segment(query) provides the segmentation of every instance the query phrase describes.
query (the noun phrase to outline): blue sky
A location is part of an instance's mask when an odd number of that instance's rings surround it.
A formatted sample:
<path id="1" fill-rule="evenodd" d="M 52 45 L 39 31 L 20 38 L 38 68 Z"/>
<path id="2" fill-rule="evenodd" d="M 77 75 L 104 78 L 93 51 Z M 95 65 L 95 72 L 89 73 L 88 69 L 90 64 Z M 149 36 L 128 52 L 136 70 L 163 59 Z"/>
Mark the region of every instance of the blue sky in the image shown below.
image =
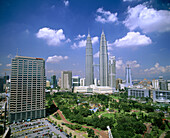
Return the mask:
<path id="1" fill-rule="evenodd" d="M 4 75 L 5 69 L 11 69 L 11 58 L 15 57 L 18 47 L 18 54 L 22 56 L 41 57 L 46 60 L 46 75 L 49 79 L 51 75 L 56 74 L 59 78 L 62 70 L 72 70 L 74 75 L 79 75 L 84 78 L 85 70 L 85 46 L 87 34 L 89 29 L 93 44 L 94 62 L 97 65 L 99 61 L 98 55 L 101 32 L 104 30 L 108 44 L 109 56 L 116 56 L 117 77 L 124 79 L 124 72 L 126 64 L 131 64 L 133 79 L 146 78 L 150 79 L 157 78 L 161 75 L 166 79 L 170 79 L 170 38 L 170 3 L 160 0 L 152 0 L 148 1 L 144 0 L 29 0 L 25 1 L 21 0 L 1 0 L 0 3 L 0 43 L 0 75 Z M 98 77 L 98 68 L 95 68 L 95 76 Z M 10 71 L 5 71 L 9 74 L 10 74 Z"/>

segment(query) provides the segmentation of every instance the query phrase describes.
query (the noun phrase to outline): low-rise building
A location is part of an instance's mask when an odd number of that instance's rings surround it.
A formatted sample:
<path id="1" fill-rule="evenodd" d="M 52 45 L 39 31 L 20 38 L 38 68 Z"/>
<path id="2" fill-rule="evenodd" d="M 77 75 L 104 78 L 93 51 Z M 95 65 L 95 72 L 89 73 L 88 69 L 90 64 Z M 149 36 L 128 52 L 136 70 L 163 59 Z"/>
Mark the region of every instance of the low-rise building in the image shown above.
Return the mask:
<path id="1" fill-rule="evenodd" d="M 78 93 L 76 92 L 83 93 L 91 93 L 106 94 L 114 94 L 112 93 L 116 90 L 111 87 L 105 86 L 99 86 L 91 85 L 89 86 L 80 86 L 74 87 L 74 93 Z"/>
<path id="2" fill-rule="evenodd" d="M 150 97 L 150 90 L 148 89 L 141 89 L 131 88 L 133 89 L 128 89 L 128 96 L 132 96 L 136 98 L 139 97 L 139 98 L 144 97 Z"/>
<path id="3" fill-rule="evenodd" d="M 170 103 L 170 91 L 166 90 L 152 90 L 153 96 L 153 101 L 155 102 L 159 102 Z"/>

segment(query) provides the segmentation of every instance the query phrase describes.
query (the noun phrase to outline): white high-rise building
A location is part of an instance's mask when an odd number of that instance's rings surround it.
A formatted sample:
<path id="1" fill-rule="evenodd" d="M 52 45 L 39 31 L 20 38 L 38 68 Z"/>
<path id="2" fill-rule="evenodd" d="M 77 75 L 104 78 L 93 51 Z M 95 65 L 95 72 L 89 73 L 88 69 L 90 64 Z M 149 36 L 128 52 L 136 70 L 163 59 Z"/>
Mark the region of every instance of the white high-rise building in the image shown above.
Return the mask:
<path id="1" fill-rule="evenodd" d="M 37 58 L 20 56 L 16 56 L 12 61 L 11 79 L 11 83 L 10 104 L 10 117 L 9 121 L 12 123 L 14 120 L 15 122 L 29 119 L 33 119 L 45 117 L 45 86 L 46 82 L 45 71 L 45 60 L 41 58 Z"/>
<path id="2" fill-rule="evenodd" d="M 115 56 L 111 56 L 110 58 L 109 56 L 109 86 L 112 87 L 116 88 L 116 63 Z"/>
<path id="3" fill-rule="evenodd" d="M 152 80 L 152 85 L 154 89 L 159 89 L 159 80 L 152 79 L 154 80 Z"/>
<path id="4" fill-rule="evenodd" d="M 61 88 L 66 89 L 71 89 L 72 87 L 72 71 L 62 71 L 61 74 Z"/>
<path id="5" fill-rule="evenodd" d="M 99 74 L 100 78 L 100 86 L 109 86 L 108 77 L 108 58 L 107 43 L 106 38 L 104 32 L 102 31 L 100 42 L 100 47 L 99 58 L 99 62 L 100 66 L 99 64 L 100 76 Z"/>

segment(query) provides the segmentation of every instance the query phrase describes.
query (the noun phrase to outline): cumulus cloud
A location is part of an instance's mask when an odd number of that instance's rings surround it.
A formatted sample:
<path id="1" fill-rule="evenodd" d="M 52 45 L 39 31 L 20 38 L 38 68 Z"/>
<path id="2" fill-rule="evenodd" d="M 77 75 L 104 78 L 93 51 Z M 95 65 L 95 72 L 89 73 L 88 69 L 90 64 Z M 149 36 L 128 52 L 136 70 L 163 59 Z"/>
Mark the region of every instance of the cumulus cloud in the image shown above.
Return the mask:
<path id="1" fill-rule="evenodd" d="M 115 40 L 114 45 L 117 47 L 125 47 L 140 46 L 144 46 L 148 45 L 152 43 L 152 40 L 148 37 L 144 35 L 142 35 L 138 32 L 128 32 L 126 36 L 122 38 Z"/>
<path id="2" fill-rule="evenodd" d="M 1 66 L 2 66 L 1 62 L 0 65 Z"/>
<path id="3" fill-rule="evenodd" d="M 95 19 L 96 21 L 104 24 L 105 23 L 112 23 L 117 21 L 118 20 L 117 15 L 117 13 L 111 13 L 110 11 L 106 11 L 102 9 L 104 8 L 98 8 L 97 10 L 97 14 L 98 14 Z"/>
<path id="4" fill-rule="evenodd" d="M 127 10 L 128 15 L 124 22 L 125 26 L 131 30 L 135 30 L 135 29 L 139 28 L 144 32 L 163 32 L 170 31 L 170 11 L 166 10 L 156 10 L 152 8 L 148 8 L 144 5 L 140 4 L 135 7 L 132 8 L 128 7 L 128 12 Z"/>
<path id="5" fill-rule="evenodd" d="M 131 68 L 139 68 L 140 66 L 139 62 L 138 64 L 136 60 L 131 61 L 127 61 L 124 63 L 122 59 L 120 59 L 116 61 L 116 68 L 119 69 L 123 69 L 123 71 L 128 64 Z"/>
<path id="6" fill-rule="evenodd" d="M 79 40 L 86 37 L 86 35 L 85 34 L 81 35 L 79 34 L 75 39 L 75 40 Z"/>
<path id="7" fill-rule="evenodd" d="M 99 58 L 99 51 L 92 56 L 95 58 Z"/>
<path id="8" fill-rule="evenodd" d="M 11 67 L 11 64 L 6 64 L 6 67 Z"/>
<path id="9" fill-rule="evenodd" d="M 65 6 L 69 6 L 69 1 L 67 0 L 62 1 L 64 2 Z"/>
<path id="10" fill-rule="evenodd" d="M 67 60 L 68 58 L 68 56 L 61 56 L 53 55 L 55 56 L 48 57 L 48 60 L 47 58 L 46 62 L 51 63 L 57 63 L 63 60 Z"/>
<path id="11" fill-rule="evenodd" d="M 81 48 L 86 46 L 86 40 L 81 40 L 77 43 L 73 43 L 73 45 L 71 45 L 71 47 L 72 49 Z M 91 40 L 93 45 L 94 45 L 99 42 L 99 38 L 96 36 L 94 37 L 92 37 Z"/>
<path id="12" fill-rule="evenodd" d="M 62 29 L 56 30 L 51 29 L 46 27 L 45 27 L 41 29 L 40 29 L 36 35 L 38 39 L 39 38 L 46 40 L 48 45 L 55 46 L 56 46 L 60 45 L 63 41 L 64 40 L 67 38 L 65 36 Z"/>
<path id="13" fill-rule="evenodd" d="M 154 65 L 155 66 L 148 69 L 145 69 L 144 71 L 151 74 L 162 73 L 170 72 L 170 65 L 165 66 L 161 66 L 159 65 L 161 64 L 157 63 Z"/>

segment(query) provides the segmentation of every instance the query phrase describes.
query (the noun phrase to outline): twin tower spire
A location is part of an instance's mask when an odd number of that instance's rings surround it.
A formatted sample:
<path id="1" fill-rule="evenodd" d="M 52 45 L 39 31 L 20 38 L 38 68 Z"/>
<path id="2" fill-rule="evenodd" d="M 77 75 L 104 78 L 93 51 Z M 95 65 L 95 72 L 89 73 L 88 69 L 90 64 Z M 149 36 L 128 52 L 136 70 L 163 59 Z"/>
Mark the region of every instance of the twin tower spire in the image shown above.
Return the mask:
<path id="1" fill-rule="evenodd" d="M 106 86 L 110 85 L 107 83 L 109 83 L 108 78 L 108 59 L 107 42 L 105 36 L 104 31 L 102 31 L 100 42 L 100 46 L 99 59 L 99 67 L 100 73 L 99 71 L 100 81 L 100 86 Z M 89 31 L 88 34 L 86 44 L 86 70 L 85 79 L 86 77 L 85 82 L 86 86 L 88 86 L 94 84 L 94 76 L 93 59 L 93 52 L 92 43 Z"/>

